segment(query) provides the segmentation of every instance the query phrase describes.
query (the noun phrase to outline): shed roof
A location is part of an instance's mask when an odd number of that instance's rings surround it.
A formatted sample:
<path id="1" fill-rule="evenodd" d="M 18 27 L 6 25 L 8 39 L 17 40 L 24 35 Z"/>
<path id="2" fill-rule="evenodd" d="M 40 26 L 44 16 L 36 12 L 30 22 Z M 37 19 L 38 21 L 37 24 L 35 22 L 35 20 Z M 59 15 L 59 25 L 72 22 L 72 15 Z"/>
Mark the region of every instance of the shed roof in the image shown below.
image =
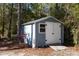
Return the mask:
<path id="1" fill-rule="evenodd" d="M 48 17 L 44 17 L 36 20 L 30 21 L 26 23 L 25 23 L 21 25 L 26 25 L 35 23 L 45 20 L 49 18 L 51 18 L 57 21 L 58 21 L 58 22 L 63 24 L 64 23 L 60 21 L 54 17 L 50 16 L 46 16 Z"/>

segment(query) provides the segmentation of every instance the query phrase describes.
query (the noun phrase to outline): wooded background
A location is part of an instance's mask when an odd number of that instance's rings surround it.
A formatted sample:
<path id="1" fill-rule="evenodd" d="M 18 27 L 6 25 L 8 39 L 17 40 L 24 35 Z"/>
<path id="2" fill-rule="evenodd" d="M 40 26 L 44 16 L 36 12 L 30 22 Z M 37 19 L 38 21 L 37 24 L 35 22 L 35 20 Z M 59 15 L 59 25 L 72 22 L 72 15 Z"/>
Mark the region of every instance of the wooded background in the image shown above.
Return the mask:
<path id="1" fill-rule="evenodd" d="M 43 17 L 50 16 L 56 17 L 56 18 L 64 23 L 64 43 L 67 45 L 75 45 L 73 44 L 78 45 L 79 43 L 79 4 L 76 3 L 75 5 L 75 3 L 71 4 L 65 3 L 67 4 L 64 4 L 60 3 L 62 4 L 57 3 L 59 4 L 55 3 L 49 3 L 51 4 L 47 3 L 22 3 L 24 4 L 20 3 L 21 4 L 17 3 L 7 3 L 5 4 L 1 3 L 0 6 L 0 35 L 2 39 L 4 37 L 9 39 L 10 41 L 12 37 L 17 34 L 20 34 L 20 30 L 18 29 L 21 27 L 21 23 L 22 24 L 29 21 L 38 19 Z"/>

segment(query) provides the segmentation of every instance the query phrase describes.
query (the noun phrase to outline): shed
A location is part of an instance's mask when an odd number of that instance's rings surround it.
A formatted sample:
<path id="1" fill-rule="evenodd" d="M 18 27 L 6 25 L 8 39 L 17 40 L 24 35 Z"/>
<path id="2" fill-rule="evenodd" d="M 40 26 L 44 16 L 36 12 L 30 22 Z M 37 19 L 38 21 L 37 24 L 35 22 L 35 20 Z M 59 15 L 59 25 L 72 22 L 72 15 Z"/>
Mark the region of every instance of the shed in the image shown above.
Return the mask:
<path id="1" fill-rule="evenodd" d="M 64 41 L 64 28 L 63 23 L 54 17 L 50 16 L 49 16 L 42 18 L 32 21 L 22 24 L 23 25 L 24 33 L 25 35 L 26 33 L 26 38 L 24 38 L 24 42 L 29 45 L 33 47 L 33 48 L 38 47 L 44 47 L 45 45 L 56 44 L 62 44 Z"/>

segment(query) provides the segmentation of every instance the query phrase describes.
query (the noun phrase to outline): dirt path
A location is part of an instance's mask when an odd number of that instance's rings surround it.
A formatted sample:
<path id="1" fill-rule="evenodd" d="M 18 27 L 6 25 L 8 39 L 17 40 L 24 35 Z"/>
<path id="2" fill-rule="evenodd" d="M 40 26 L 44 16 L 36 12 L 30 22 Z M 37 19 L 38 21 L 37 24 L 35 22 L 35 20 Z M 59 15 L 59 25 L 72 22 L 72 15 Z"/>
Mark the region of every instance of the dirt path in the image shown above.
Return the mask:
<path id="1" fill-rule="evenodd" d="M 74 55 L 79 56 L 79 47 L 69 47 L 66 49 L 56 51 L 49 47 L 50 48 L 34 48 L 36 49 L 30 48 L 23 48 L 19 49 L 7 50 L 2 50 L 4 51 L 0 50 L 0 55 L 3 56 L 1 55 L 14 56 L 76 56 Z M 0 49 L 1 49 L 1 48 L 0 47 Z M 5 47 L 5 49 L 6 49 L 6 48 Z"/>

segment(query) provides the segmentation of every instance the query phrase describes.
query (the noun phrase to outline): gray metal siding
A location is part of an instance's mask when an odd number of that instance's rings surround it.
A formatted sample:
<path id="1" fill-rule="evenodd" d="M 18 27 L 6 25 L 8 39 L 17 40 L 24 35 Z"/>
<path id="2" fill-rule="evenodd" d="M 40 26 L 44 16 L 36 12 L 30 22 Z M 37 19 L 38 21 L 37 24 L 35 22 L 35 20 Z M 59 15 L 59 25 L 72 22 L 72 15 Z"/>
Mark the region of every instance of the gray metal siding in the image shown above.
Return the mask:
<path id="1" fill-rule="evenodd" d="M 36 23 L 36 47 L 43 46 L 45 45 L 45 33 L 41 34 L 43 33 L 39 33 L 39 27 L 39 23 L 43 23 L 45 22 L 40 22 L 38 23 Z"/>
<path id="2" fill-rule="evenodd" d="M 39 46 L 44 46 L 45 45 L 45 41 L 46 39 L 45 34 L 43 34 L 39 33 L 39 23 L 52 22 L 57 22 L 57 21 L 51 18 L 48 19 L 43 21 L 41 21 L 36 23 L 36 44 L 37 48 Z M 63 43 L 63 36 L 64 38 L 63 31 L 64 33 L 63 28 L 62 24 L 61 23 L 61 43 Z"/>
<path id="3" fill-rule="evenodd" d="M 63 44 L 64 40 L 64 26 L 65 25 L 61 24 L 61 44 Z M 58 22 L 59 24 L 59 22 L 51 18 L 48 18 L 50 19 L 45 21 L 54 22 Z"/>
<path id="4" fill-rule="evenodd" d="M 61 24 L 61 42 L 63 45 L 64 41 L 64 25 Z"/>
<path id="5" fill-rule="evenodd" d="M 44 36 L 46 36 L 45 33 L 41 34 L 43 33 L 39 33 L 39 23 L 52 22 L 58 22 L 59 24 L 59 22 L 51 18 L 41 21 L 40 21 L 36 23 L 35 24 L 35 31 L 36 29 L 35 34 L 36 34 L 35 37 L 36 43 L 36 47 L 42 46 L 46 45 L 45 44 L 46 37 Z M 64 28 L 62 23 L 61 25 L 61 41 L 63 44 L 64 36 Z M 33 34 L 33 32 L 31 33 Z M 32 28 L 33 28 L 33 27 L 32 26 Z M 34 35 L 32 35 L 32 36 L 33 36 Z"/>

